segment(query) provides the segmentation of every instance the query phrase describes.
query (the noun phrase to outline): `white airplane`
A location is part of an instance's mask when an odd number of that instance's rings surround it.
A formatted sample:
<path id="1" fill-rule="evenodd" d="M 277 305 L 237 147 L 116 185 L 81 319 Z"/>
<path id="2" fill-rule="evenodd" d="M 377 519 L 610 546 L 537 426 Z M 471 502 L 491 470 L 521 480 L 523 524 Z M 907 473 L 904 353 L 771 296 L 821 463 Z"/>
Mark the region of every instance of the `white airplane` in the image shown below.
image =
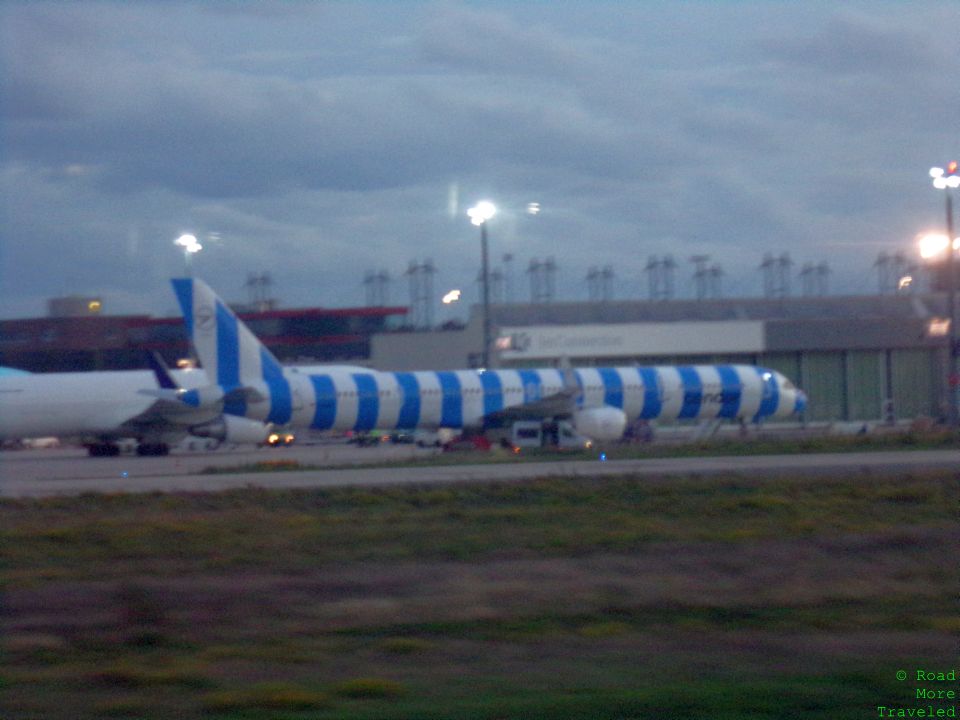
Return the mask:
<path id="1" fill-rule="evenodd" d="M 157 396 L 195 410 L 241 417 L 287 427 L 347 431 L 454 428 L 481 428 L 523 417 L 570 418 L 578 434 L 597 441 L 620 439 L 628 422 L 638 419 L 760 420 L 791 417 L 805 409 L 807 396 L 778 371 L 747 365 L 720 365 L 547 369 L 384 372 L 358 367 L 284 367 L 206 284 L 194 278 L 172 280 L 192 343 L 208 378 L 208 384 L 190 389 L 162 389 Z"/>
<path id="2" fill-rule="evenodd" d="M 0 370 L 0 440 L 16 440 L 37 437 L 79 438 L 91 456 L 109 456 L 119 454 L 118 440 L 129 438 L 137 440 L 137 453 L 141 455 L 166 455 L 171 444 L 189 435 L 211 438 L 232 443 L 259 443 L 266 439 L 271 428 L 261 422 L 223 415 L 220 409 L 209 407 L 193 408 L 179 400 L 173 402 L 162 397 L 165 393 L 206 384 L 206 375 L 200 371 L 166 372 L 166 368 L 158 367 L 153 370 L 34 374 L 7 368 Z"/>

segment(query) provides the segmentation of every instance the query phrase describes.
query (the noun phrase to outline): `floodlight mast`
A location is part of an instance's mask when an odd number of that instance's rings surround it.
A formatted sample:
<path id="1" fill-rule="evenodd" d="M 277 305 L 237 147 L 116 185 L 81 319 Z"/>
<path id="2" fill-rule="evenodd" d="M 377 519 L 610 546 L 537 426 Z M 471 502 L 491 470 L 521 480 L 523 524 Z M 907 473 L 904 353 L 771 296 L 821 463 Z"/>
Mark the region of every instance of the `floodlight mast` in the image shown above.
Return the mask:
<path id="1" fill-rule="evenodd" d="M 183 248 L 184 258 L 186 273 L 188 276 L 192 276 L 191 256 L 202 250 L 202 246 L 194 234 L 184 233 L 174 241 L 174 244 Z"/>
<path id="2" fill-rule="evenodd" d="M 951 190 L 960 187 L 960 178 L 957 161 L 951 161 L 945 170 L 939 167 L 931 168 L 929 173 L 934 187 L 945 191 L 946 223 L 946 258 L 945 269 L 947 276 L 947 300 L 949 323 L 947 363 L 947 377 L 948 421 L 951 428 L 956 429 L 960 424 L 960 407 L 958 407 L 958 391 L 960 391 L 960 374 L 957 367 L 958 345 L 956 302 L 957 283 L 956 278 L 955 239 Z"/>
<path id="3" fill-rule="evenodd" d="M 490 316 L 488 244 L 486 227 L 487 221 L 496 214 L 496 207 L 490 201 L 481 201 L 467 211 L 472 223 L 480 227 L 481 239 L 482 267 L 481 272 L 482 276 L 483 328 L 483 345 L 481 357 L 482 368 L 487 369 L 490 365 L 491 327 Z"/>

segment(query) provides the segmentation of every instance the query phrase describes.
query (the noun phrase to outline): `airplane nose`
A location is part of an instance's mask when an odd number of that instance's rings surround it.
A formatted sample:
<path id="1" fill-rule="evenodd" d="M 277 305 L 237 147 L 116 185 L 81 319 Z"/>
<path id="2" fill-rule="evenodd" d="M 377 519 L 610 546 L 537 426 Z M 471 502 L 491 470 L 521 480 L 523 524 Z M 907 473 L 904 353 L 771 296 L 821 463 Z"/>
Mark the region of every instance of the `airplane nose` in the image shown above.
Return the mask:
<path id="1" fill-rule="evenodd" d="M 808 399 L 806 394 L 801 390 L 797 390 L 796 397 L 794 414 L 801 414 L 805 412 L 807 405 Z"/>

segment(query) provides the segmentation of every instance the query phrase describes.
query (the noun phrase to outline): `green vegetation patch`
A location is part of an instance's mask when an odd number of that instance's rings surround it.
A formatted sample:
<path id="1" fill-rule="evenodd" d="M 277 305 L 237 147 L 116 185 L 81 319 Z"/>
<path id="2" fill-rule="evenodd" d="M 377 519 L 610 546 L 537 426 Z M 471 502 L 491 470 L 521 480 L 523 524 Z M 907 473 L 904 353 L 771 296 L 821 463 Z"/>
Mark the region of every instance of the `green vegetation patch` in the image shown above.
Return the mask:
<path id="1" fill-rule="evenodd" d="M 127 577 L 133 571 L 162 576 L 173 573 L 228 573 L 247 568 L 268 568 L 280 572 L 307 571 L 331 563 L 424 559 L 473 561 L 493 556 L 570 556 L 601 551 L 631 551 L 646 544 L 665 542 L 739 542 L 881 531 L 904 524 L 946 526 L 955 523 L 959 484 L 951 472 L 850 479 L 747 479 L 725 478 L 652 480 L 640 477 L 547 479 L 526 482 L 444 486 L 279 490 L 243 489 L 214 494 L 140 495 L 104 495 L 36 500 L 8 500 L 0 503 L 0 544 L 9 549 L 0 580 L 12 586 L 62 579 Z"/>
<path id="2" fill-rule="evenodd" d="M 0 502 L 1 580 L 4 586 L 2 718 L 76 720 L 110 717 L 197 720 L 371 718 L 558 718 L 859 718 L 876 705 L 906 700 L 893 672 L 923 660 L 934 666 L 955 661 L 957 568 L 953 555 L 960 488 L 957 473 L 933 472 L 846 478 L 547 478 L 519 483 L 269 491 L 255 488 L 208 494 L 100 495 Z"/>
<path id="3" fill-rule="evenodd" d="M 201 699 L 203 708 L 209 713 L 219 713 L 229 711 L 262 710 L 311 710 L 331 705 L 329 696 L 324 693 L 303 688 L 291 683 L 279 682 L 262 682 L 240 689 L 218 691 L 205 694 Z"/>

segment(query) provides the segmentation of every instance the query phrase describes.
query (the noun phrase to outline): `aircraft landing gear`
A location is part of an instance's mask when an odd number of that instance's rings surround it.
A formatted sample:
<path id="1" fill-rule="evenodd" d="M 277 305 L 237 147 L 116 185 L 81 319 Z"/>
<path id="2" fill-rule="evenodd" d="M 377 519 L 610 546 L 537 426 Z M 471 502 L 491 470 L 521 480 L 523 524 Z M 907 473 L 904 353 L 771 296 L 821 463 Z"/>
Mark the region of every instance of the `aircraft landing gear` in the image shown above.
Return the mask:
<path id="1" fill-rule="evenodd" d="M 120 455 L 120 449 L 118 445 L 111 443 L 93 443 L 87 445 L 88 455 L 91 457 L 114 457 Z"/>
<path id="2" fill-rule="evenodd" d="M 142 456 L 165 456 L 169 454 L 169 446 L 164 443 L 142 443 L 137 446 L 137 455 Z"/>

